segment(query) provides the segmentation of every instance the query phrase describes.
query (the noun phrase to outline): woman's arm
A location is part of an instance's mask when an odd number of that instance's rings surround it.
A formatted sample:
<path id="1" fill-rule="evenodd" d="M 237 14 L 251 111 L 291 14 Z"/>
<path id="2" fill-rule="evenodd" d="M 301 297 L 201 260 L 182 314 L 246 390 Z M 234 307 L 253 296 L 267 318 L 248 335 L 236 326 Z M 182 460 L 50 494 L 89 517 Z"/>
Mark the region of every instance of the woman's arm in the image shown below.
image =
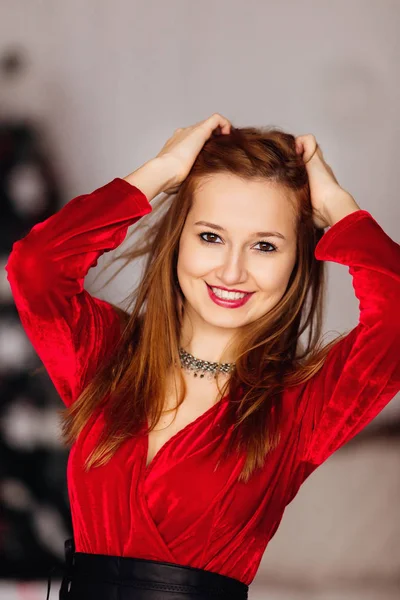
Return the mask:
<path id="1" fill-rule="evenodd" d="M 173 180 L 171 174 L 173 171 L 166 158 L 157 157 L 150 160 L 133 172 L 123 178 L 125 181 L 141 190 L 148 200 L 149 202 L 155 197 L 165 190 L 171 185 Z"/>
<path id="2" fill-rule="evenodd" d="M 358 299 L 360 312 L 358 325 L 331 349 L 321 370 L 306 384 L 298 409 L 298 420 L 300 435 L 299 461 L 303 468 L 303 477 L 308 476 L 313 470 L 358 433 L 379 414 L 400 389 L 400 312 L 399 308 L 400 288 L 400 246 L 387 235 L 372 216 L 366 210 L 358 210 L 337 221 L 323 236 L 316 247 L 315 255 L 318 260 L 329 260 L 348 266 L 353 279 L 353 286 Z"/>
<path id="3" fill-rule="evenodd" d="M 152 210 L 148 198 L 135 184 L 142 185 L 150 196 L 162 190 L 169 182 L 162 161 L 151 161 L 129 176 L 130 183 L 119 177 L 91 193 L 79 196 L 70 201 L 60 210 L 45 221 L 37 223 L 24 238 L 15 242 L 6 266 L 7 276 L 23 328 L 44 365 L 64 403 L 68 406 L 77 398 L 99 361 L 106 357 L 118 340 L 121 329 L 121 315 L 111 304 L 90 295 L 84 288 L 84 280 L 90 268 L 96 265 L 100 256 L 120 245 L 126 237 L 128 227 Z"/>

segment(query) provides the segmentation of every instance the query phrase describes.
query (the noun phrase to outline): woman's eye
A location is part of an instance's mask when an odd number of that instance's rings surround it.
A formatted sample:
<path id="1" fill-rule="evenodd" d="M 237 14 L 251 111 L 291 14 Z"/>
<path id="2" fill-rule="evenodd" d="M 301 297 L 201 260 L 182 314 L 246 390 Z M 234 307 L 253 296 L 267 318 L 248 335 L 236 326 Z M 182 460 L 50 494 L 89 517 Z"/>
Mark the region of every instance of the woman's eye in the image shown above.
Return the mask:
<path id="1" fill-rule="evenodd" d="M 200 233 L 199 236 L 202 241 L 208 243 L 215 243 L 202 237 L 203 236 L 209 236 L 220 237 L 215 234 L 210 232 L 202 232 L 204 233 Z"/>
<path id="2" fill-rule="evenodd" d="M 215 241 L 211 241 L 207 239 L 206 239 L 202 236 L 214 236 L 214 238 L 218 238 L 220 237 L 216 234 L 211 232 L 203 232 L 199 234 L 201 241 L 208 244 L 212 244 L 216 243 Z M 263 244 L 269 246 L 273 249 L 271 250 L 257 250 L 260 252 L 265 254 L 268 253 L 274 252 L 278 249 L 277 248 L 274 244 L 265 241 L 261 241 L 256 245 Z"/>
<path id="3" fill-rule="evenodd" d="M 269 246 L 273 248 L 272 252 L 271 250 L 267 251 L 267 253 L 274 252 L 277 250 L 277 247 L 273 244 L 269 242 L 261 241 L 263 242 L 259 242 L 259 244 L 267 244 L 265 245 Z M 262 250 L 261 252 L 263 252 Z"/>

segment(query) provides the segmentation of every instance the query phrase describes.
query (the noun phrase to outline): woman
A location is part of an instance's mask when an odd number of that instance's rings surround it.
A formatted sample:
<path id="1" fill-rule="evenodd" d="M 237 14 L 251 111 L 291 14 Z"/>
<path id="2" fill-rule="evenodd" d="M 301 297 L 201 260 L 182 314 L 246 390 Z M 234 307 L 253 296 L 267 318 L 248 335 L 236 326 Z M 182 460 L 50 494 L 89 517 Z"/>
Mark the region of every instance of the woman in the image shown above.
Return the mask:
<path id="1" fill-rule="evenodd" d="M 267 545 L 277 529 L 286 507 L 307 477 L 334 452 L 362 430 L 400 390 L 399 336 L 400 248 L 336 180 L 312 134 L 296 137 L 276 129 L 234 128 L 228 119 L 216 113 L 204 121 L 176 131 L 155 158 L 124 178 L 117 178 L 92 193 L 79 196 L 14 244 L 7 266 L 8 277 L 23 326 L 65 404 L 63 435 L 71 449 L 68 465 L 68 483 L 73 523 L 73 539 L 66 542 L 67 572 L 60 591 L 60 598 L 133 599 L 214 598 L 245 599 Z M 131 314 L 90 295 L 83 287 L 87 272 L 104 252 L 117 248 L 126 238 L 128 228 L 153 211 L 152 200 L 161 192 L 175 195 L 167 210 L 127 255 L 130 260 L 147 253 L 148 257 Z M 360 307 L 359 325 L 320 349 L 324 266 L 327 259 L 348 266 Z M 303 352 L 298 338 L 308 325 L 311 332 Z"/>

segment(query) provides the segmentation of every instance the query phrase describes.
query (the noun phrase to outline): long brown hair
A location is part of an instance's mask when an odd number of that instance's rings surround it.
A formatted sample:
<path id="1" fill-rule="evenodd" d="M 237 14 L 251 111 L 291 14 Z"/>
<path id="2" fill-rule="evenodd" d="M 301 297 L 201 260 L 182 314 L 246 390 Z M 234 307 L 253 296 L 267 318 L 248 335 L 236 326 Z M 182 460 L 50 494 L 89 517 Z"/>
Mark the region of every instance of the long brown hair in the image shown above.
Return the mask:
<path id="1" fill-rule="evenodd" d="M 230 401 L 226 417 L 226 425 L 234 424 L 228 451 L 246 449 L 246 460 L 238 480 L 247 482 L 255 468 L 262 467 L 266 456 L 279 443 L 282 418 L 280 396 L 285 388 L 306 382 L 321 368 L 328 352 L 345 334 L 339 336 L 322 348 L 320 339 L 325 301 L 325 262 L 316 260 L 313 250 L 325 231 L 314 226 L 307 171 L 302 158 L 295 153 L 295 136 L 274 127 L 232 128 L 230 134 L 211 137 L 203 146 L 189 174 L 176 194 L 160 196 L 152 205 L 152 212 L 140 219 L 133 227 L 132 235 L 141 234 L 130 248 L 118 256 L 118 260 L 125 259 L 125 263 L 113 276 L 110 281 L 131 261 L 146 256 L 142 277 L 130 296 L 126 310 L 114 306 L 121 316 L 121 335 L 118 345 L 72 405 L 62 411 L 62 435 L 66 445 L 72 444 L 95 410 L 102 407 L 104 398 L 112 393 L 112 400 L 104 405 L 105 423 L 101 438 L 86 462 L 86 469 L 106 463 L 125 440 L 137 434 L 142 423 L 149 418 L 148 432 L 154 428 L 163 412 L 167 372 L 173 363 L 179 364 L 179 343 L 184 299 L 178 283 L 176 270 L 179 240 L 197 188 L 204 179 L 218 173 L 231 173 L 246 180 L 254 179 L 272 181 L 281 186 L 293 203 L 297 238 L 297 259 L 283 297 L 267 314 L 240 329 L 234 339 L 236 368 L 219 391 L 221 398 L 228 393 Z M 181 392 L 178 396 L 178 407 L 183 402 L 186 392 L 185 380 L 180 372 Z M 307 343 L 302 347 L 299 338 L 308 326 Z"/>

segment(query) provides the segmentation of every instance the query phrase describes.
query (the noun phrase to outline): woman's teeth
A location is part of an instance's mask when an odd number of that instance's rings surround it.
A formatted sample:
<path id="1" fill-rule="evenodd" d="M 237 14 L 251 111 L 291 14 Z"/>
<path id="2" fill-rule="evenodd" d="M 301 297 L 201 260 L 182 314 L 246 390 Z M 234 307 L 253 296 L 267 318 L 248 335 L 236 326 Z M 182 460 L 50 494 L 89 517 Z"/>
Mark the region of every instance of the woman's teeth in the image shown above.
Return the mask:
<path id="1" fill-rule="evenodd" d="M 224 290 L 218 289 L 220 288 L 211 287 L 212 290 L 215 295 L 221 298 L 231 300 L 236 300 L 244 297 L 248 294 L 245 293 L 233 292 L 228 292 Z"/>

